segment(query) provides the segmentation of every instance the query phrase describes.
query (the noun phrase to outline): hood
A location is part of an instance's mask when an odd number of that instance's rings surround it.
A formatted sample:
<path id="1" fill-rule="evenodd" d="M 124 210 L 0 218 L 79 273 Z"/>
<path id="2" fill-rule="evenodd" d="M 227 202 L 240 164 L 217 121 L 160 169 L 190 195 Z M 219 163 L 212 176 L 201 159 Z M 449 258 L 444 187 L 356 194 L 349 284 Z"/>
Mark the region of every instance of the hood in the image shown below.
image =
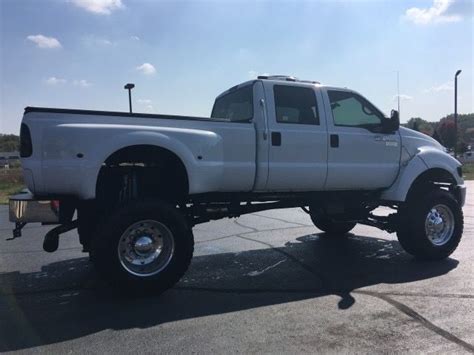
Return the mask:
<path id="1" fill-rule="evenodd" d="M 406 149 L 411 156 L 416 155 L 419 150 L 424 148 L 428 148 L 440 150 L 445 152 L 445 148 L 441 144 L 431 137 L 425 134 L 404 127 L 400 127 L 399 131 L 400 133 L 403 147 Z"/>

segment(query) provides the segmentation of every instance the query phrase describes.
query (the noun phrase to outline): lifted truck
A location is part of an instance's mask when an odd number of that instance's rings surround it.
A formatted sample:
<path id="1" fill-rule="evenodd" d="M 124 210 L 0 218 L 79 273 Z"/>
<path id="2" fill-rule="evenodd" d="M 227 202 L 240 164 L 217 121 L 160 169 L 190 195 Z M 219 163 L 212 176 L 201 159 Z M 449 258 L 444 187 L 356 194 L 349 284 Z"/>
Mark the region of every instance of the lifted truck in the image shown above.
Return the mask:
<path id="1" fill-rule="evenodd" d="M 460 163 L 445 152 L 442 146 L 428 136 L 399 126 L 398 112 L 393 110 L 390 119 L 358 92 L 284 76 L 264 76 L 233 87 L 217 97 L 210 118 L 26 107 L 21 127 L 21 157 L 24 179 L 31 193 L 14 196 L 10 198 L 10 220 L 16 223 L 14 236 L 21 236 L 21 227 L 28 222 L 60 224 L 45 235 L 44 249 L 51 252 L 57 249 L 59 234 L 77 227 L 81 244 L 99 271 L 109 279 L 134 289 L 162 291 L 173 286 L 187 270 L 193 254 L 193 225 L 211 220 L 276 208 L 300 207 L 308 213 L 315 225 L 329 236 L 344 235 L 359 223 L 396 233 L 403 248 L 416 257 L 426 259 L 444 259 L 453 252 L 461 239 L 463 228 L 462 208 L 466 193 Z M 371 212 L 380 206 L 387 206 L 395 211 L 388 216 L 377 216 Z"/>

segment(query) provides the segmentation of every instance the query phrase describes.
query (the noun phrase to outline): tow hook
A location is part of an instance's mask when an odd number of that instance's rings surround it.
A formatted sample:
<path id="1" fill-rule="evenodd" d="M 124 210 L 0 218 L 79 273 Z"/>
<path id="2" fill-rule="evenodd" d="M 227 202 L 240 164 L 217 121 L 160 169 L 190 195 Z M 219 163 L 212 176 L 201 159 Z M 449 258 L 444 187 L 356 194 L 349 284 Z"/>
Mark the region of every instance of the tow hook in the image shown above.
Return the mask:
<path id="1" fill-rule="evenodd" d="M 24 226 L 28 223 L 24 222 L 17 222 L 15 223 L 15 227 L 13 230 L 13 236 L 10 238 L 5 239 L 8 241 L 13 240 L 22 236 L 22 230 Z"/>
<path id="2" fill-rule="evenodd" d="M 59 235 L 69 231 L 73 229 L 77 228 L 77 218 L 76 220 L 63 224 L 54 228 L 47 233 L 44 238 L 43 247 L 44 251 L 49 252 L 53 252 L 57 250 L 59 245 Z"/>

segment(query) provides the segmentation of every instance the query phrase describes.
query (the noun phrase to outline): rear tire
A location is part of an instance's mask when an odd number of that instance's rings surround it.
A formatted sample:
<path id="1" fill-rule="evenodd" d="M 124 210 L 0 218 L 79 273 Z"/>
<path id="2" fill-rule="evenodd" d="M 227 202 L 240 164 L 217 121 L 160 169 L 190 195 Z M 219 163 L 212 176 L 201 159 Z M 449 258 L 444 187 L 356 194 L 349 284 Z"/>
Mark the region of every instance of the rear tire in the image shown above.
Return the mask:
<path id="1" fill-rule="evenodd" d="M 93 239 L 96 232 L 100 214 L 95 204 L 84 205 L 77 208 L 77 215 L 78 225 L 77 230 L 79 237 L 80 242 L 83 247 L 83 252 L 90 252 L 91 248 L 91 242 Z"/>
<path id="2" fill-rule="evenodd" d="M 140 293 L 144 291 L 150 291 L 160 293 L 172 287 L 183 275 L 186 271 L 192 258 L 194 246 L 193 234 L 185 219 L 176 207 L 163 201 L 153 200 L 155 201 L 136 201 L 132 202 L 113 213 L 100 224 L 93 242 L 93 247 L 91 253 L 96 267 L 101 274 L 116 285 L 132 293 Z"/>
<path id="3" fill-rule="evenodd" d="M 440 260 L 446 258 L 454 252 L 458 245 L 462 236 L 463 230 L 463 215 L 462 208 L 452 194 L 444 190 L 439 189 L 426 192 L 422 196 L 418 195 L 416 199 L 413 199 L 400 209 L 400 225 L 397 235 L 399 241 L 404 250 L 417 258 L 425 260 Z"/>

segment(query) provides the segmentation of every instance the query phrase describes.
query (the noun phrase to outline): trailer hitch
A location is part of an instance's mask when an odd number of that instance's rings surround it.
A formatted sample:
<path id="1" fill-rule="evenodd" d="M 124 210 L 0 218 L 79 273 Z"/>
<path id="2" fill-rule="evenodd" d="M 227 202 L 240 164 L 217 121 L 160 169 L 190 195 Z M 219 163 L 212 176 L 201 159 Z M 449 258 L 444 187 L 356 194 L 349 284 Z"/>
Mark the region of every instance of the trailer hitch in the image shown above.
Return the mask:
<path id="1" fill-rule="evenodd" d="M 22 230 L 25 225 L 26 227 L 27 222 L 17 222 L 15 223 L 15 227 L 13 230 L 13 236 L 10 238 L 5 239 L 8 241 L 13 240 L 22 236 Z"/>

